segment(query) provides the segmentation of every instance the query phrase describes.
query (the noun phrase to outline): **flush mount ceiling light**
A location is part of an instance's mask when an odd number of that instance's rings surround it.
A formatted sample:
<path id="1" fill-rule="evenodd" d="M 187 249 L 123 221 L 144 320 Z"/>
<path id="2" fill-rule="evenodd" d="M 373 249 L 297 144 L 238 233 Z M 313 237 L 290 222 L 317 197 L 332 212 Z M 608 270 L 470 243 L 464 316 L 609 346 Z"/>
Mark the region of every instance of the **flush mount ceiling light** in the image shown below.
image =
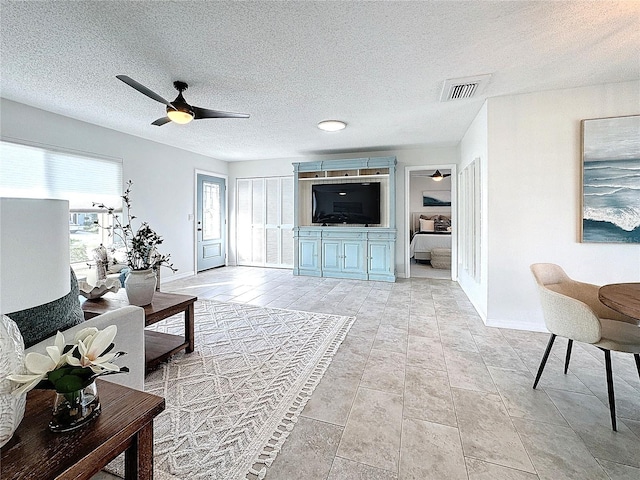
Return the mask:
<path id="1" fill-rule="evenodd" d="M 451 174 L 443 174 L 438 170 L 436 170 L 430 177 L 435 181 L 440 181 L 444 178 L 451 176 Z"/>
<path id="2" fill-rule="evenodd" d="M 324 131 L 333 132 L 341 130 L 346 127 L 346 123 L 342 121 L 336 120 L 325 120 L 318 123 L 317 126 L 320 129 Z"/>

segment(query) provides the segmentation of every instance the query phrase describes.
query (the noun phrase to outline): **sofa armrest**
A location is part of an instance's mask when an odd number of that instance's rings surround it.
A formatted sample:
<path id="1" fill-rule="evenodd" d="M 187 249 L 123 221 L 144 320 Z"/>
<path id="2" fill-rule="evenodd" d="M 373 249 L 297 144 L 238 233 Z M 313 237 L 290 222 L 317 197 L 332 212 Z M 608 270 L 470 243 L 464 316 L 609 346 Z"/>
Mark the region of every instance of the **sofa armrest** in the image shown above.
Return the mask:
<path id="1" fill-rule="evenodd" d="M 111 325 L 116 325 L 118 330 L 114 341 L 115 345 L 115 351 L 122 351 L 127 353 L 113 362 L 119 365 L 128 367 L 131 372 L 105 376 L 104 380 L 123 385 L 139 390 L 144 390 L 145 364 L 144 335 L 145 317 L 143 308 L 134 306 L 128 306 L 99 315 L 80 324 L 63 331 L 67 343 L 72 342 L 75 333 L 84 328 L 95 327 L 101 330 Z M 47 346 L 53 345 L 54 338 L 51 337 L 25 350 L 27 352 L 36 352 L 45 354 Z"/>

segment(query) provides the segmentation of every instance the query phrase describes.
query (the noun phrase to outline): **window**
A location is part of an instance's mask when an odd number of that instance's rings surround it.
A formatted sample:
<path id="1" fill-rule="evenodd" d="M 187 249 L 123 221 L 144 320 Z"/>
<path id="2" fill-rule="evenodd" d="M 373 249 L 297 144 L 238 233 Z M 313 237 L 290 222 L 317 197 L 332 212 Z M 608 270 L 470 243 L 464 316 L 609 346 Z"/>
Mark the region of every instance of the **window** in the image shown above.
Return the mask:
<path id="1" fill-rule="evenodd" d="M 99 158 L 76 153 L 64 152 L 52 149 L 0 141 L 0 196 L 6 197 L 66 199 L 70 202 L 69 228 L 70 236 L 70 255 L 72 265 L 78 274 L 82 274 L 88 267 L 86 263 L 92 261 L 92 250 L 101 244 L 110 245 L 114 242 L 104 227 L 110 226 L 110 218 L 92 205 L 95 203 L 103 203 L 118 210 L 122 208 L 122 162 L 118 160 Z"/>

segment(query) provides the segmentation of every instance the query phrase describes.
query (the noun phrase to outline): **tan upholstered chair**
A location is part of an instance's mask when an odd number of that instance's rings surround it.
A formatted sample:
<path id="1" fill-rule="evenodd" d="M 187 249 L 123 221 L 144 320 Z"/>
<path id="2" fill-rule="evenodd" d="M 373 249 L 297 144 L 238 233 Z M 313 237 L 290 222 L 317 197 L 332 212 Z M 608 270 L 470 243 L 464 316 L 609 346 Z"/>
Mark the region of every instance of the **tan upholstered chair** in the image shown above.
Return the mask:
<path id="1" fill-rule="evenodd" d="M 609 403 L 613 431 L 617 430 L 615 412 L 615 402 L 610 351 L 615 351 L 633 353 L 640 377 L 640 327 L 637 320 L 618 313 L 602 304 L 598 299 L 598 286 L 575 281 L 568 277 L 560 266 L 541 263 L 531 265 L 531 270 L 538 284 L 545 324 L 551 335 L 539 367 L 533 387 L 535 389 L 541 376 L 556 336 L 564 337 L 569 340 L 565 363 L 565 374 L 569 364 L 573 340 L 595 345 L 604 351 Z"/>

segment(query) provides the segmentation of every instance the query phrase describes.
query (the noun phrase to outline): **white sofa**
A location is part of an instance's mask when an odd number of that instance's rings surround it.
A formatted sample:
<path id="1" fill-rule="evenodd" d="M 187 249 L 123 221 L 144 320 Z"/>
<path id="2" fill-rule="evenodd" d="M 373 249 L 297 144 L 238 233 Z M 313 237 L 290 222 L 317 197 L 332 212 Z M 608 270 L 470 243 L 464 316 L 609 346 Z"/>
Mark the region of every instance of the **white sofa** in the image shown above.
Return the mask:
<path id="1" fill-rule="evenodd" d="M 95 327 L 101 330 L 111 325 L 116 325 L 118 330 L 114 341 L 115 345 L 115 351 L 123 351 L 127 354 L 117 359 L 115 363 L 121 366 L 126 366 L 130 369 L 129 373 L 123 373 L 105 376 L 104 380 L 123 385 L 140 390 L 144 390 L 145 363 L 144 340 L 144 330 L 145 320 L 143 307 L 128 306 L 100 315 L 63 331 L 66 343 L 71 343 L 76 332 L 87 327 Z M 54 344 L 54 335 L 28 348 L 25 352 L 35 352 L 46 354 L 46 347 Z"/>

